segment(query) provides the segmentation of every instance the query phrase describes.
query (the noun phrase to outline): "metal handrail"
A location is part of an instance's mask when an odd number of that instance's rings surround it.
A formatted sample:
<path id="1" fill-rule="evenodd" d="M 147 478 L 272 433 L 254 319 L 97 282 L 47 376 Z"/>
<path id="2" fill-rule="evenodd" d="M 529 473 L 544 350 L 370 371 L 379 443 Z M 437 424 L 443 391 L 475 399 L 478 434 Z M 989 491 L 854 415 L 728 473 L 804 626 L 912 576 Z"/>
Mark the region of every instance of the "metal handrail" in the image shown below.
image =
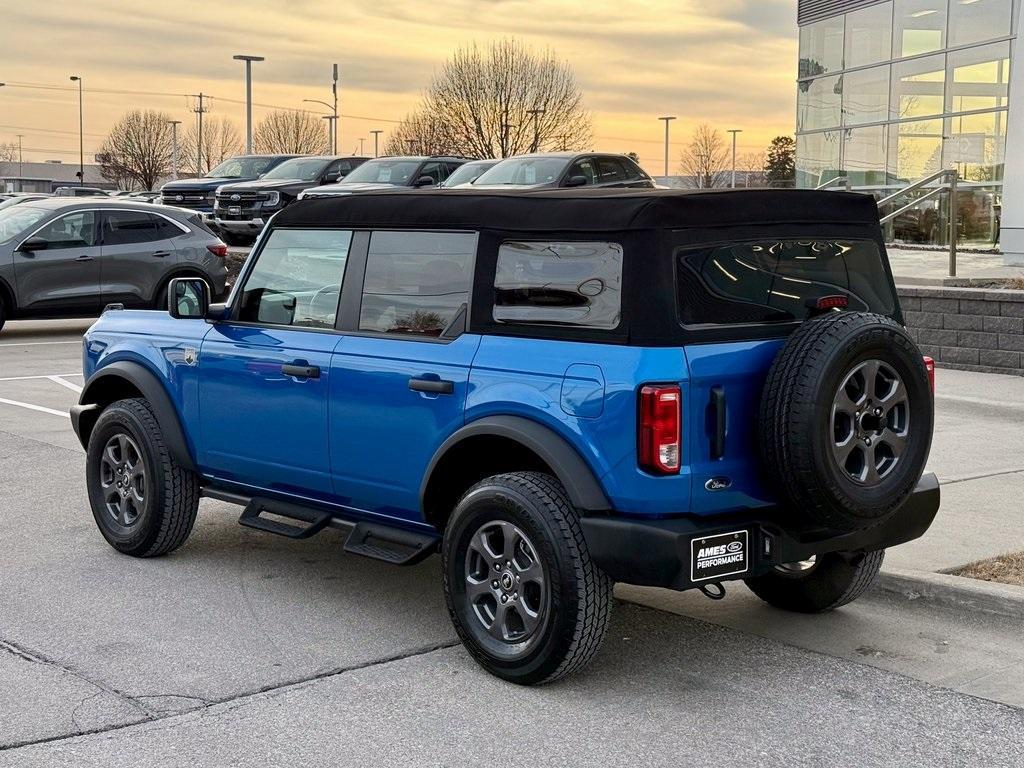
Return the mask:
<path id="1" fill-rule="evenodd" d="M 815 187 L 816 190 L 822 190 L 836 186 L 840 186 L 849 191 L 850 187 L 849 178 L 848 176 L 836 176 L 821 184 Z"/>
<path id="2" fill-rule="evenodd" d="M 957 174 L 956 170 L 952 169 L 943 169 L 898 190 L 893 194 L 878 201 L 879 208 L 884 206 L 904 195 L 928 185 L 937 180 L 942 179 L 951 174 Z"/>
<path id="3" fill-rule="evenodd" d="M 949 191 L 949 206 L 948 239 L 949 243 L 948 272 L 949 277 L 956 277 L 957 263 L 958 216 L 957 201 L 959 174 L 956 169 L 943 169 L 919 180 L 878 201 L 877 205 L 880 210 L 898 199 L 938 181 L 948 179 L 948 183 L 943 183 L 898 209 L 879 218 L 881 224 L 887 223 L 903 213 L 916 207 L 926 200 L 936 196 L 945 191 Z"/>

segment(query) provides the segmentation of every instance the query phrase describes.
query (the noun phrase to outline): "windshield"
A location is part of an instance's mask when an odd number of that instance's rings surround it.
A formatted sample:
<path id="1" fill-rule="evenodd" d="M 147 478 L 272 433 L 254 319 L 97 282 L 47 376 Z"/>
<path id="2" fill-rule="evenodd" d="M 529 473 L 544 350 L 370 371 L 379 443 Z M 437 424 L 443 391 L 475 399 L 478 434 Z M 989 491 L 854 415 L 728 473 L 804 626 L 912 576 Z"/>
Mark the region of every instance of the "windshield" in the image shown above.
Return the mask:
<path id="1" fill-rule="evenodd" d="M 447 187 L 452 187 L 461 184 L 472 183 L 484 172 L 495 165 L 498 161 L 486 161 L 482 162 L 470 162 L 462 165 L 455 169 L 447 179 L 443 182 L 442 186 Z"/>
<path id="2" fill-rule="evenodd" d="M 259 176 L 275 165 L 280 160 L 274 157 L 250 157 L 243 156 L 229 159 L 219 164 L 205 175 L 206 178 L 254 178 Z"/>
<path id="3" fill-rule="evenodd" d="M 546 157 L 542 158 L 532 158 L 510 159 L 502 161 L 480 176 L 474 183 L 478 185 L 528 185 L 554 183 L 560 178 L 571 158 L 559 157 Z"/>
<path id="4" fill-rule="evenodd" d="M 340 184 L 363 183 L 382 183 L 396 185 L 408 185 L 421 164 L 420 160 L 400 160 L 379 159 L 365 162 L 346 176 Z"/>
<path id="5" fill-rule="evenodd" d="M 42 197 L 25 196 L 23 197 L 15 197 L 3 200 L 0 200 L 0 210 L 4 209 L 36 200 L 43 199 Z"/>
<path id="6" fill-rule="evenodd" d="M 38 208 L 27 205 L 16 205 L 0 210 L 0 242 L 7 242 L 24 232 L 44 218 L 50 212 L 46 209 Z"/>
<path id="7" fill-rule="evenodd" d="M 332 161 L 321 157 L 310 157 L 308 158 L 294 158 L 279 165 L 264 175 L 262 179 L 295 179 L 305 181 L 312 181 L 318 178 L 323 169 Z"/>

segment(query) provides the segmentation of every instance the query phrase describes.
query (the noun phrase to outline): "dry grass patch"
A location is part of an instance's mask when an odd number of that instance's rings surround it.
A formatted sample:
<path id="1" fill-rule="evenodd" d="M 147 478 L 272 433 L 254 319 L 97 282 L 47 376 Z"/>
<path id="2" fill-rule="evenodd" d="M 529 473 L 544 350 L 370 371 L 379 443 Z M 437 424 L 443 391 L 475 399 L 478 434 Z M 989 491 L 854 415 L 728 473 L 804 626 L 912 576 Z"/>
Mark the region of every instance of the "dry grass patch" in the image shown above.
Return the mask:
<path id="1" fill-rule="evenodd" d="M 981 580 L 997 582 L 1020 586 L 1024 586 L 1024 552 L 1017 552 L 999 556 L 967 565 L 953 572 L 952 574 Z"/>

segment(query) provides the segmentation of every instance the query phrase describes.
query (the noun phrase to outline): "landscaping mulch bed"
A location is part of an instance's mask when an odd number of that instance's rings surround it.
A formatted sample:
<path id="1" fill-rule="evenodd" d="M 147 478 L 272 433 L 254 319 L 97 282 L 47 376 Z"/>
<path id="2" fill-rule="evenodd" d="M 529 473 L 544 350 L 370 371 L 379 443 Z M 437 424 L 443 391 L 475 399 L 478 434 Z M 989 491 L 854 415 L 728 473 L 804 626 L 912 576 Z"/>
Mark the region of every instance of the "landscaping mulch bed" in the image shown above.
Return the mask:
<path id="1" fill-rule="evenodd" d="M 952 574 L 981 580 L 997 582 L 1019 586 L 1024 586 L 1024 552 L 1007 554 L 970 564 L 952 572 Z"/>

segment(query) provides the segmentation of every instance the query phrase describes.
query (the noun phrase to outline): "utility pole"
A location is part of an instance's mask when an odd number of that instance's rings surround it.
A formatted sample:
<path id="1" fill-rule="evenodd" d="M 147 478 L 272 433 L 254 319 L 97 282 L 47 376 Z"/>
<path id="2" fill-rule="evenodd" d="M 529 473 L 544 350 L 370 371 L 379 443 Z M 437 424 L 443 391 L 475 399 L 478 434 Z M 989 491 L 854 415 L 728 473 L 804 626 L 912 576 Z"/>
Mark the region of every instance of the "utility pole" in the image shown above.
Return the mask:
<path id="1" fill-rule="evenodd" d="M 374 157 L 379 157 L 379 135 L 384 131 L 377 129 L 379 130 L 371 130 L 370 132 L 374 137 Z"/>
<path id="2" fill-rule="evenodd" d="M 359 140 L 359 155 L 362 156 L 364 152 L 364 145 L 365 137 L 360 137 Z"/>
<path id="3" fill-rule="evenodd" d="M 534 138 L 532 146 L 532 152 L 537 152 L 539 148 L 539 116 L 544 114 L 546 110 L 542 108 L 534 108 L 536 109 L 527 110 L 527 114 L 532 115 L 533 119 L 534 134 Z"/>
<path id="4" fill-rule="evenodd" d="M 327 121 L 327 140 L 325 146 L 325 150 L 324 154 L 329 154 L 333 153 L 332 144 L 335 135 L 334 130 L 334 119 L 333 115 L 325 115 L 321 118 Z"/>
<path id="5" fill-rule="evenodd" d="M 234 55 L 232 59 L 236 60 L 245 61 L 246 73 L 246 154 L 252 154 L 252 90 L 251 67 L 253 62 L 265 61 L 265 57 L 248 55 Z"/>
<path id="6" fill-rule="evenodd" d="M 179 153 L 177 131 L 177 126 L 181 124 L 181 120 L 172 120 L 168 122 L 172 130 L 172 179 L 177 180 L 178 176 Z"/>
<path id="7" fill-rule="evenodd" d="M 23 163 L 22 144 L 23 134 L 17 134 L 18 141 L 19 161 L 19 191 L 23 191 Z"/>
<path id="8" fill-rule="evenodd" d="M 337 155 L 338 149 L 338 135 L 339 129 L 338 122 L 338 91 L 339 71 L 338 64 L 334 62 L 333 67 L 332 92 L 333 98 L 333 114 L 334 120 L 333 124 L 332 147 L 332 154 Z"/>
<path id="9" fill-rule="evenodd" d="M 664 175 L 666 182 L 669 174 L 669 129 L 670 121 L 676 120 L 676 116 L 664 116 L 657 119 L 664 121 L 665 125 L 664 154 Z"/>
<path id="10" fill-rule="evenodd" d="M 70 80 L 78 83 L 79 99 L 80 157 L 80 169 L 78 174 L 80 181 L 80 186 L 84 186 L 84 150 L 83 105 L 83 87 L 82 78 L 76 75 L 70 77 Z"/>
<path id="11" fill-rule="evenodd" d="M 737 134 L 743 131 L 740 129 L 730 129 L 726 132 L 732 133 L 732 163 L 731 184 L 731 188 L 736 189 L 736 150 Z"/>
<path id="12" fill-rule="evenodd" d="M 203 114 L 208 111 L 204 106 L 204 94 L 200 93 L 196 95 L 198 99 L 198 106 L 191 111 L 197 114 L 198 120 L 197 139 L 196 176 L 203 176 L 202 165 L 203 143 Z"/>

